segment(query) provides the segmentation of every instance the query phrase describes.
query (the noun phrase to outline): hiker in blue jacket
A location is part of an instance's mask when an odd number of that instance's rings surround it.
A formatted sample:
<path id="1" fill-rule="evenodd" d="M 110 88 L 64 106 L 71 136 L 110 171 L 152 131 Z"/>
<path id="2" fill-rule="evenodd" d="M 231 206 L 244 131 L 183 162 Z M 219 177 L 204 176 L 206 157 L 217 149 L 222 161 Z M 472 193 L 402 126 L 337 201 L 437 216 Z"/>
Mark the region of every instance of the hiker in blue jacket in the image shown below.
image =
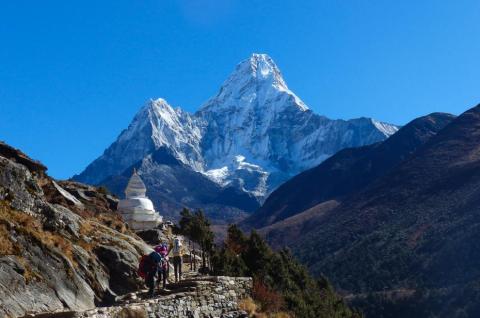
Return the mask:
<path id="1" fill-rule="evenodd" d="M 163 258 L 162 257 L 158 252 L 154 251 L 148 255 L 149 263 L 146 267 L 146 284 L 149 289 L 149 296 L 153 298 L 155 291 L 155 278 L 159 271 L 159 264 L 161 264 Z"/>

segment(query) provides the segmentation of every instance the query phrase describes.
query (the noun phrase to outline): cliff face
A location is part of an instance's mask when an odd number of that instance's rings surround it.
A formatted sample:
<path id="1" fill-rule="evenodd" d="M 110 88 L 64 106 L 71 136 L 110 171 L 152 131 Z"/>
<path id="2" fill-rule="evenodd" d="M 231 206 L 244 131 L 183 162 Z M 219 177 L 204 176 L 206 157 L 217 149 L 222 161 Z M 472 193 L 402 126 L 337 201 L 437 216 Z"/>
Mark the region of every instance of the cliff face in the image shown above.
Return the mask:
<path id="1" fill-rule="evenodd" d="M 0 142 L 0 316 L 13 317 L 23 315 L 30 312 L 48 312 L 62 310 L 88 310 L 100 304 L 106 304 L 113 301 L 117 294 L 123 294 L 137 289 L 142 282 L 135 275 L 139 257 L 148 250 L 148 246 L 127 230 L 124 224 L 114 210 L 117 201 L 112 197 L 99 191 L 95 188 L 71 182 L 57 182 L 47 176 L 45 167 L 14 148 Z"/>

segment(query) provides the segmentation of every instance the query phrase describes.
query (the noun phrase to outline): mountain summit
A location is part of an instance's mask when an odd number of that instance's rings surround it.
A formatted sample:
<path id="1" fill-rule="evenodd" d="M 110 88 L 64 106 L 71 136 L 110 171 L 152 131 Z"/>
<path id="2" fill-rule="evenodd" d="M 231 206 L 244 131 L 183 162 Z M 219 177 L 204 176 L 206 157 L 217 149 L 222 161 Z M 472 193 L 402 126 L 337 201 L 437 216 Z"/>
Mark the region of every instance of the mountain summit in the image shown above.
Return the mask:
<path id="1" fill-rule="evenodd" d="M 280 70 L 272 59 L 267 54 L 253 54 L 250 58 L 245 60 L 238 64 L 235 70 L 223 84 L 218 94 L 203 105 L 202 110 L 207 110 L 213 108 L 239 106 L 239 101 L 241 101 L 241 106 L 249 107 L 285 106 L 285 103 L 268 103 L 269 100 L 276 97 L 280 94 L 286 98 L 292 98 L 296 102 L 293 104 L 301 110 L 307 110 L 308 108 L 293 92 L 289 90 L 286 83 L 283 78 Z"/>
<path id="2" fill-rule="evenodd" d="M 267 54 L 253 54 L 250 58 L 241 62 L 222 85 L 218 93 L 202 105 L 196 113 L 190 114 L 178 108 L 174 109 L 163 99 L 151 100 L 139 111 L 129 126 L 105 152 L 74 179 L 93 184 L 104 184 L 108 186 L 113 177 L 121 175 L 135 164 L 140 172 L 147 175 L 153 171 L 162 171 L 162 178 L 167 178 L 165 172 L 169 164 L 159 170 L 155 159 L 159 149 L 176 163 L 176 177 L 169 174 L 170 183 L 157 188 L 152 184 L 148 185 L 152 192 L 167 194 L 178 194 L 177 190 L 169 187 L 178 180 L 179 169 L 189 170 L 206 183 L 213 183 L 206 188 L 222 191 L 228 190 L 230 207 L 244 211 L 245 206 L 253 207 L 248 197 L 254 198 L 259 204 L 272 191 L 289 178 L 318 164 L 343 148 L 366 145 L 384 140 L 397 131 L 398 127 L 368 118 L 348 120 L 332 120 L 314 113 L 289 89 L 278 67 Z M 177 209 L 181 206 L 209 209 L 213 203 L 216 210 L 226 205 L 210 200 L 206 206 L 204 192 L 193 196 L 187 192 L 175 200 L 175 205 L 170 209 Z M 161 201 L 155 202 L 155 194 L 149 194 L 157 206 L 163 206 Z M 242 197 L 242 204 L 235 204 L 237 194 Z M 182 182 L 184 190 L 190 186 Z M 149 164 L 145 167 L 147 156 Z M 220 198 L 217 194 L 212 197 Z"/>

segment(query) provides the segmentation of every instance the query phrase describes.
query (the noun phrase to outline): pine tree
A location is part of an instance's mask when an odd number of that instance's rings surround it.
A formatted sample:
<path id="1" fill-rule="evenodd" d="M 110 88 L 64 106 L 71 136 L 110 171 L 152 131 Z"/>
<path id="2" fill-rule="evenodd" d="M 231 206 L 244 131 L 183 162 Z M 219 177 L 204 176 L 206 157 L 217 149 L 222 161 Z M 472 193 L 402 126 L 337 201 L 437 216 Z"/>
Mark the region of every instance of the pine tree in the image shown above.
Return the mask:
<path id="1" fill-rule="evenodd" d="M 205 270 L 207 267 L 207 258 L 211 253 L 213 249 L 214 245 L 214 235 L 210 228 L 211 226 L 210 222 L 205 215 L 203 211 L 198 210 L 192 214 L 188 209 L 184 209 L 181 213 L 180 226 L 180 232 L 187 237 L 192 241 L 200 246 L 202 259 L 202 265 Z M 195 243 L 194 248 L 193 257 L 195 257 Z M 196 271 L 196 263 L 194 260 L 194 268 Z"/>
<path id="2" fill-rule="evenodd" d="M 278 252 L 274 252 L 260 235 L 254 231 L 247 238 L 237 226 L 231 225 L 228 230 L 228 234 L 223 248 L 216 251 L 212 260 L 213 266 L 213 273 L 217 275 L 238 276 L 254 276 L 253 296 L 263 309 L 268 312 L 277 312 L 281 310 L 292 313 L 295 317 L 310 318 L 334 317 L 351 318 L 358 318 L 363 316 L 347 307 L 340 297 L 336 295 L 328 280 L 323 277 L 317 280 L 310 276 L 305 267 L 299 264 L 288 249 Z"/>

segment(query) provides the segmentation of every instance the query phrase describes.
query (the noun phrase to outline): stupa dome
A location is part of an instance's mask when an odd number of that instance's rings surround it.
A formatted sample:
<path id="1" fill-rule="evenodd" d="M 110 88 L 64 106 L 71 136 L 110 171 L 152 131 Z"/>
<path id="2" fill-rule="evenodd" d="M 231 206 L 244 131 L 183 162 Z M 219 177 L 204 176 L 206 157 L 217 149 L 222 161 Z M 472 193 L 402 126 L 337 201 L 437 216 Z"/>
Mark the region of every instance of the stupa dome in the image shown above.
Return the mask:
<path id="1" fill-rule="evenodd" d="M 125 190 L 125 199 L 120 201 L 118 205 L 118 210 L 123 217 L 124 221 L 128 223 L 133 230 L 142 230 L 156 228 L 162 221 L 162 217 L 155 210 L 152 202 L 146 195 L 147 190 L 144 183 L 136 171 L 134 171 Z"/>

